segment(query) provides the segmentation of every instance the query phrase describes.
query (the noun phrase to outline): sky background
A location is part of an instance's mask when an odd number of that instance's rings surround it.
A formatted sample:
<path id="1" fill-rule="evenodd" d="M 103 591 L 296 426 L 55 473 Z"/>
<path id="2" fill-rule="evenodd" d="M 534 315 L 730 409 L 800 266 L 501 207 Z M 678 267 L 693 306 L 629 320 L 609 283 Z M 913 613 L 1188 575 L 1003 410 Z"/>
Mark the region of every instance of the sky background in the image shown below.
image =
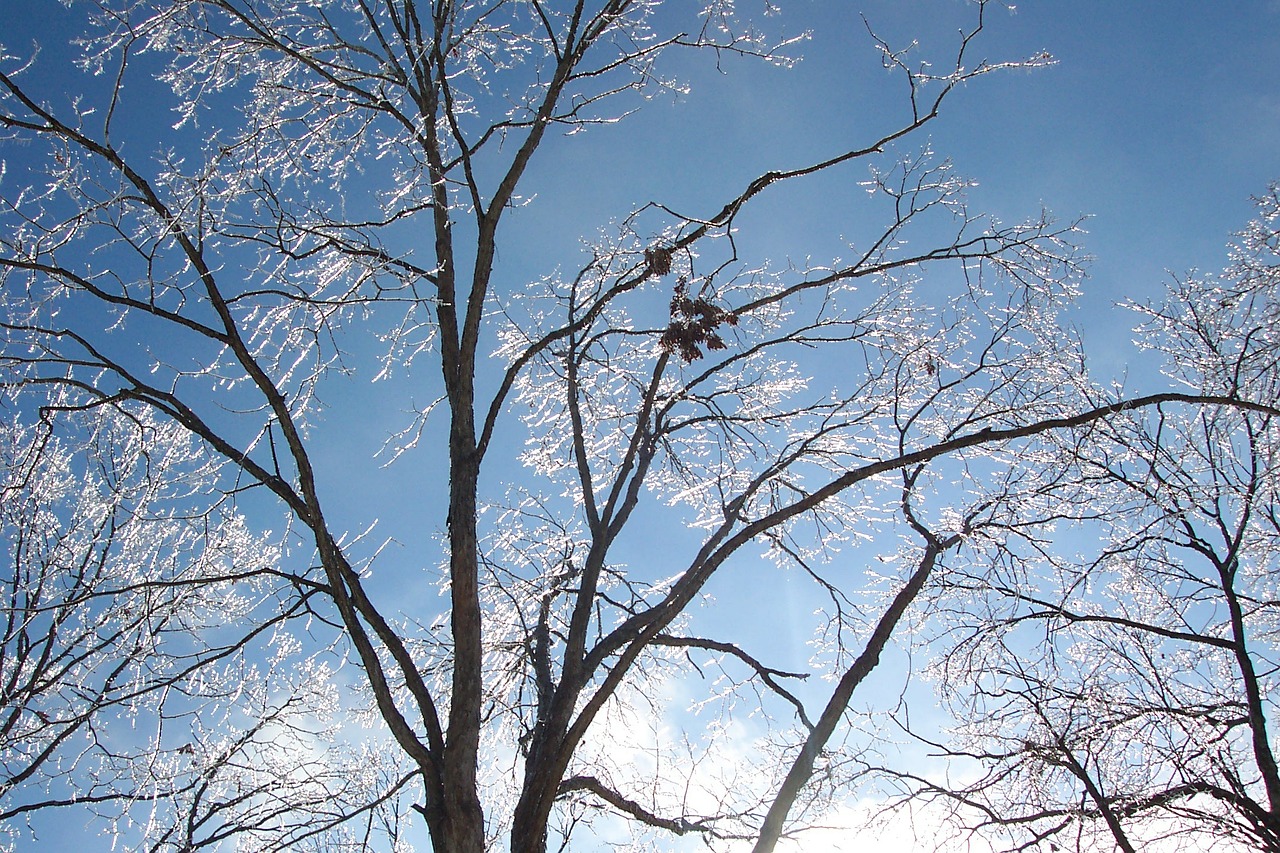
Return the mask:
<path id="1" fill-rule="evenodd" d="M 1211 3 L 1175 0 L 1026 0 L 1013 13 L 994 4 L 974 56 L 1000 61 L 1048 51 L 1058 62 L 1050 68 L 991 75 L 955 94 L 928 133 L 934 150 L 979 184 L 969 194 L 971 206 L 1008 222 L 1035 216 L 1043 205 L 1065 221 L 1088 215 L 1083 245 L 1094 258 L 1074 320 L 1082 331 L 1096 381 L 1122 376 L 1132 360 L 1131 315 L 1115 307 L 1117 301 L 1158 298 L 1168 271 L 1217 270 L 1225 263 L 1227 241 L 1252 215 L 1251 197 L 1280 175 L 1280 2 L 1265 0 Z M 722 74 L 701 58 L 672 56 L 672 64 L 691 86 L 688 95 L 659 97 L 626 123 L 548 142 L 529 176 L 539 202 L 510 216 L 500 275 L 536 277 L 557 267 L 574 270 L 580 241 L 647 201 L 659 201 L 692 216 L 711 214 L 761 172 L 797 166 L 874 138 L 900 121 L 903 80 L 884 71 L 862 18 L 892 45 L 919 38 L 919 54 L 945 65 L 974 9 L 962 0 L 777 0 L 786 32 L 813 34 L 795 49 L 804 59 L 791 70 L 729 60 Z M 866 166 L 855 164 L 826 177 L 777 191 L 776 219 L 759 236 L 776 260 L 824 254 L 858 237 Z M 22 52 L 35 39 L 45 48 L 41 66 L 52 84 L 72 95 L 83 80 L 65 65 L 69 13 L 52 0 L 0 0 L 0 42 Z M 332 515 L 360 529 L 368 522 L 369 496 L 357 484 L 370 463 L 335 440 L 324 449 Z M 375 448 L 404 403 L 381 401 L 363 385 L 353 384 L 327 415 L 336 435 L 368 439 Z M 413 531 L 392 523 L 408 555 L 416 536 L 428 539 L 444 527 L 443 514 Z M 380 487 L 390 491 L 424 471 L 409 466 L 386 473 Z M 1134 390 L 1151 391 L 1155 377 L 1135 373 Z M 757 14 L 764 0 L 738 0 L 743 14 Z"/>
<path id="2" fill-rule="evenodd" d="M 1042 204 L 1063 221 L 1088 215 L 1083 245 L 1093 257 L 1079 320 L 1093 355 L 1111 367 L 1123 367 L 1129 317 L 1113 308 L 1115 301 L 1158 294 L 1166 272 L 1221 268 L 1228 237 L 1252 215 L 1251 197 L 1280 176 L 1280 3 L 1268 0 L 1222 3 L 1029 0 L 1009 12 L 994 3 L 973 56 L 999 61 L 1047 51 L 1058 60 L 1054 67 L 990 75 L 958 92 L 928 133 L 935 151 L 980 185 L 969 194 L 972 206 L 1009 222 L 1035 215 Z M 883 71 L 860 15 L 895 47 L 918 38 L 917 56 L 946 62 L 972 9 L 959 0 L 908 0 L 860 3 L 855 0 L 800 0 L 782 5 L 789 28 L 813 33 L 797 68 L 776 69 L 740 62 L 721 80 L 693 80 L 691 93 L 665 109 L 660 102 L 631 123 L 574 138 L 538 164 L 547 171 L 575 172 L 564 207 L 605 220 L 628 206 L 637 170 L 671 176 L 666 192 L 653 194 L 688 212 L 705 211 L 763 169 L 785 168 L 837 150 L 849 138 L 861 140 L 901 115 L 902 80 Z M 780 219 L 779 250 L 803 255 L 817 230 L 846 227 L 852 240 L 861 194 L 852 185 L 866 177 L 865 167 L 856 165 L 793 190 L 800 203 Z"/>

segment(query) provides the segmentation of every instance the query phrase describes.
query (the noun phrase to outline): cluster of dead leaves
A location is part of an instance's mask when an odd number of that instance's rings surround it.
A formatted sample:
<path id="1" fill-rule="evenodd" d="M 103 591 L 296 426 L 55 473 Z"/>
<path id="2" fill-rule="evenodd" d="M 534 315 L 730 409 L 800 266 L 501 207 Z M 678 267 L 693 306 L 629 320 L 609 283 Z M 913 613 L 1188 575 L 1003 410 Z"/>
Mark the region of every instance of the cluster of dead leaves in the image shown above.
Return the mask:
<path id="1" fill-rule="evenodd" d="M 660 340 L 660 347 L 666 352 L 675 352 L 688 364 L 704 356 L 703 347 L 708 351 L 723 350 L 727 345 L 717 330 L 722 325 L 737 326 L 737 317 L 734 313 L 715 306 L 701 296 L 689 297 L 687 282 L 682 278 L 677 284 L 670 305 L 671 320 Z"/>

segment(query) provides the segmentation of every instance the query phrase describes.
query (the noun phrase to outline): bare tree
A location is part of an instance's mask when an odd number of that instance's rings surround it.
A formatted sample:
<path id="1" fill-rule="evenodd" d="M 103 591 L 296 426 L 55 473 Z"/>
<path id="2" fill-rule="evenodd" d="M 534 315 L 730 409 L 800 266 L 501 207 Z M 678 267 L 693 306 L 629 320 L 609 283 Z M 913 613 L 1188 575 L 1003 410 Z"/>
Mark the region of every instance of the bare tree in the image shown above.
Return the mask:
<path id="1" fill-rule="evenodd" d="M 1056 536 L 1035 556 L 1023 552 L 998 563 L 999 572 L 956 572 L 950 582 L 987 602 L 985 608 L 951 613 L 959 639 L 943 660 L 943 677 L 952 684 L 967 747 L 953 750 L 980 762 L 990 771 L 958 794 L 994 824 L 1022 828 L 1016 838 L 1095 850 L 1107 842 L 1124 851 L 1144 850 L 1160 839 L 1171 849 L 1201 849 L 1229 838 L 1243 849 L 1280 850 L 1280 778 L 1274 753 L 1278 523 L 1278 435 L 1273 414 L 1232 409 L 1169 410 L 1161 407 L 1096 423 L 1065 448 L 1071 476 L 1076 533 Z M 1169 373 L 1196 390 L 1277 397 L 1277 307 L 1280 204 L 1274 187 L 1259 203 L 1260 214 L 1233 246 L 1232 263 L 1221 276 L 1173 281 L 1167 304 L 1146 308 L 1143 340 L 1169 357 Z M 1072 540 L 1101 542 L 1099 550 L 1070 546 Z"/>
<path id="2" fill-rule="evenodd" d="M 951 164 L 907 147 L 959 87 L 998 69 L 1044 64 L 974 59 L 988 4 L 979 3 L 949 62 L 922 63 L 870 36 L 904 93 L 900 111 L 829 157 L 755 174 L 702 210 L 679 213 L 655 198 L 596 240 L 572 276 L 500 261 L 501 226 L 530 192 L 530 164 L 563 133 L 621 120 L 676 83 L 662 75 L 664 57 L 676 50 L 784 62 L 791 43 L 752 27 L 720 0 L 697 12 L 655 0 L 287 3 L 274 0 L 107 0 L 87 5 L 84 93 L 69 100 L 41 90 L 39 56 L 6 54 L 0 76 L 0 119 L 8 152 L 0 253 L 7 380 L 33 437 L 100 433 L 99 423 L 135 424 L 135 440 L 201 461 L 138 471 L 140 487 L 190 484 L 159 517 L 192 537 L 177 545 L 180 584 L 111 544 L 111 501 L 93 511 L 74 553 L 146 579 L 138 642 L 153 643 L 158 615 L 177 611 L 172 654 L 190 665 L 154 675 L 151 645 L 127 653 L 148 675 L 137 703 L 121 705 L 108 663 L 72 679 L 80 729 L 113 712 L 183 731 L 174 741 L 109 736 L 100 749 L 129 768 L 175 765 L 163 785 L 92 775 L 36 755 L 5 796 L 27 808 L 53 807 L 97 791 L 157 849 L 191 849 L 237 837 L 254 847 L 400 844 L 410 799 L 438 851 L 546 851 L 603 817 L 630 822 L 638 840 L 694 833 L 711 843 L 749 839 L 763 852 L 817 818 L 866 771 L 849 706 L 943 558 L 980 531 L 1003 534 L 1053 518 L 1024 519 L 1017 508 L 1056 489 L 1038 439 L 1160 405 L 1222 405 L 1273 414 L 1275 399 L 1242 387 L 1092 399 L 1075 342 L 1053 319 L 1075 288 L 1074 228 L 1041 216 L 1009 226 L 972 213 Z M 416 415 L 386 453 L 437 472 L 397 495 L 397 516 L 440 533 L 401 575 L 377 545 L 396 532 L 331 522 L 336 493 L 321 401 L 366 371 Z M 753 255 L 750 221 L 780 185 L 834 176 L 856 163 L 869 163 L 868 204 L 885 218 L 850 248 L 852 259 L 777 266 Z M 760 560 L 821 607 L 818 656 L 806 665 L 697 605 Z M 15 549 L 15 621 L 30 590 L 67 569 Z M 263 553 L 229 553 L 206 566 L 210 543 L 245 516 Z M 30 697 L 7 703 L 26 724 L 62 706 L 37 678 Z M 394 752 L 362 760 L 349 729 L 374 719 Z M 86 442 L 72 471 L 112 470 L 115 450 Z M 131 103 L 169 86 L 178 121 Z M 445 606 L 405 604 L 438 578 Z M 38 611 L 91 613 L 79 593 Z M 923 273 L 941 265 L 951 275 L 917 299 Z M 967 497 L 938 503 L 942 482 L 960 482 Z M 224 593 L 250 602 L 240 610 L 199 599 Z M 242 672 L 219 670 L 227 649 Z M 42 802 L 51 785 L 71 793 Z"/>
<path id="3" fill-rule="evenodd" d="M 0 647 L 3 819 L 11 824 L 37 811 L 74 805 L 87 806 L 112 821 L 154 823 L 156 844 L 195 850 L 231 835 L 259 838 L 255 848 L 301 844 L 336 808 L 367 809 L 369 790 L 384 800 L 405 783 L 403 777 L 361 787 L 355 803 L 343 794 L 353 784 L 324 784 L 323 775 L 337 772 L 342 755 L 333 749 L 323 772 L 296 743 L 325 737 L 321 722 L 334 706 L 325 649 L 295 649 L 278 629 L 309 609 L 315 587 L 274 568 L 281 556 L 223 500 L 210 500 L 211 461 L 181 426 L 157 421 L 148 409 L 129 416 L 100 406 L 54 431 L 56 400 L 46 400 L 46 421 L 25 424 L 19 402 L 11 399 L 3 452 L 3 531 L 6 556 L 4 645 Z M 374 771 L 378 750 L 368 750 L 360 776 Z"/>

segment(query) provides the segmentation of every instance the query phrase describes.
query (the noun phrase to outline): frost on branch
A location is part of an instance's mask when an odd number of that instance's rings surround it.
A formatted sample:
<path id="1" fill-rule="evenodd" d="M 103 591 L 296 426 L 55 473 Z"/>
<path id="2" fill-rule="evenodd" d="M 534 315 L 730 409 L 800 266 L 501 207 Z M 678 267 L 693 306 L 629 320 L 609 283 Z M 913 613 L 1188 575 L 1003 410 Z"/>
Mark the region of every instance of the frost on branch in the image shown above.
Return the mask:
<path id="1" fill-rule="evenodd" d="M 922 796 L 964 804 L 973 826 L 1016 845 L 1032 840 L 1082 849 L 1276 849 L 1280 841 L 1280 782 L 1273 733 L 1280 620 L 1280 435 L 1273 405 L 1258 407 L 1166 405 L 1130 411 L 1058 435 L 1047 446 L 1059 479 L 1045 495 L 1053 526 L 1036 535 L 1021 522 L 1002 538 L 971 541 L 971 559 L 938 588 L 939 601 L 956 596 L 934 625 L 935 674 L 958 723 L 946 752 L 977 762 L 974 780 L 948 789 L 918 776 L 909 782 Z M 1234 241 L 1223 273 L 1173 278 L 1164 303 L 1139 308 L 1141 343 L 1165 356 L 1168 376 L 1182 387 L 1223 400 L 1274 401 L 1277 389 L 1277 206 L 1274 186 L 1259 202 L 1259 215 Z"/>
<path id="2" fill-rule="evenodd" d="M 90 632 L 43 632 L 38 642 L 87 642 L 70 654 L 85 670 L 7 708 L 36 769 L 0 796 L 11 817 L 48 795 L 62 808 L 87 791 L 101 817 L 161 848 L 340 849 L 403 845 L 409 819 L 440 853 L 476 853 L 506 844 L 517 853 L 593 844 L 583 827 L 628 822 L 637 845 L 692 833 L 718 849 L 755 839 L 762 853 L 862 788 L 878 718 L 850 704 L 867 662 L 924 623 L 911 609 L 982 547 L 1009 560 L 1043 546 L 1052 523 L 1085 511 L 1058 479 L 1069 467 L 1039 435 L 1095 401 L 1076 342 L 1056 320 L 1079 271 L 1073 228 L 1041 215 L 1011 227 L 969 210 L 967 181 L 917 139 L 957 88 L 1002 66 L 973 56 L 987 3 L 978 3 L 946 62 L 910 63 L 878 38 L 903 97 L 824 152 L 769 151 L 761 170 L 735 165 L 683 214 L 661 198 L 616 213 L 620 233 L 525 252 L 511 239 L 562 175 L 542 153 L 570 134 L 662 107 L 648 99 L 681 88 L 659 60 L 686 47 L 703 56 L 709 82 L 742 56 L 778 62 L 789 39 L 763 34 L 743 18 L 762 3 L 641 0 L 438 2 L 88 0 L 85 93 L 69 105 L 21 60 L 0 59 L 0 118 L 6 155 L 0 235 L 3 365 L 20 388 L 15 446 L 49 450 L 11 456 L 15 589 L 53 596 L 6 641 L 16 662 L 50 613 Z M 811 181 L 847 188 L 871 171 L 845 243 L 787 247 L 788 260 L 765 257 L 791 194 Z M 367 471 L 383 411 L 413 412 L 393 471 Z M 403 547 L 380 550 L 353 534 L 378 520 Z M 701 604 L 745 587 L 745 618 Z M 781 624 L 773 603 L 787 600 L 788 647 L 750 626 Z M 31 577 L 83 580 L 77 598 Z M 133 101 L 149 85 L 177 114 Z M 119 749 L 122 719 L 144 732 Z M 50 769 L 68 755 L 76 773 Z"/>

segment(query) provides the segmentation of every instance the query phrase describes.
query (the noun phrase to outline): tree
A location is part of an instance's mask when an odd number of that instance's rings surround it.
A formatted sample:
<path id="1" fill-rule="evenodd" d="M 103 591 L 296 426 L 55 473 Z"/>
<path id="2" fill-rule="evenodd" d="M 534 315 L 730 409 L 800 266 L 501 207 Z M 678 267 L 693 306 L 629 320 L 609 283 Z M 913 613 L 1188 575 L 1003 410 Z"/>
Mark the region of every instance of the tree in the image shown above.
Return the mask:
<path id="1" fill-rule="evenodd" d="M 968 721 L 955 754 L 978 760 L 988 772 L 962 790 L 943 793 L 979 808 L 984 821 L 1023 829 L 1022 837 L 1093 849 L 1105 843 L 1130 852 L 1163 841 L 1171 849 L 1197 849 L 1229 839 L 1243 849 L 1280 850 L 1280 777 L 1274 752 L 1278 524 L 1276 423 L 1272 414 L 1214 407 L 1191 410 L 1157 408 L 1099 422 L 1071 438 L 1062 457 L 1074 470 L 1062 505 L 1079 507 L 1075 535 L 1059 534 L 1032 559 L 1027 553 L 976 565 L 990 571 L 957 571 L 949 584 L 987 603 L 985 608 L 951 609 L 950 628 L 961 638 L 941 657 L 942 679 L 953 686 L 957 718 Z M 1146 316 L 1142 340 L 1167 357 L 1169 373 L 1190 388 L 1275 400 L 1280 376 L 1276 333 L 1280 202 L 1275 185 L 1258 203 L 1260 213 L 1233 245 L 1232 262 L 1221 276 L 1172 281 L 1166 304 L 1138 309 Z M 1064 548 L 1073 539 L 1097 547 Z"/>
<path id="2" fill-rule="evenodd" d="M 763 171 L 693 214 L 653 200 L 595 239 L 573 275 L 527 269 L 499 251 L 538 156 L 564 133 L 624 120 L 650 97 L 678 86 L 661 72 L 673 51 L 783 62 L 792 42 L 757 31 L 719 0 L 697 14 L 656 0 L 288 3 L 274 0 L 106 0 L 88 5 L 79 98 L 43 93 L 38 56 L 5 54 L 0 83 L 7 160 L 0 250 L 6 382 L 17 419 L 9 480 L 33 509 L 11 522 L 10 542 L 66 541 L 56 560 L 15 545 L 7 678 L 32 687 L 4 698 L 8 718 L 30 728 L 54 707 L 66 738 L 10 775 L 9 815 L 92 799 L 155 849 L 199 849 L 238 839 L 254 849 L 399 845 L 412 807 L 437 851 L 541 851 L 618 817 L 644 837 L 695 834 L 712 843 L 749 839 L 763 852 L 808 823 L 867 772 L 849 704 L 944 558 L 980 532 L 1002 533 L 1026 523 L 1019 508 L 1055 492 L 1059 474 L 1041 463 L 1050 436 L 1160 405 L 1220 405 L 1273 414 L 1275 400 L 1240 387 L 1093 399 L 1075 341 L 1054 322 L 1078 274 L 1073 224 L 1002 224 L 969 211 L 952 165 L 909 147 L 959 87 L 996 70 L 1047 63 L 974 61 L 988 5 L 980 3 L 949 64 L 920 64 L 871 35 L 904 90 L 901 106 L 860 141 L 808 163 Z M 387 557 L 385 528 L 333 522 L 342 484 L 328 471 L 357 450 L 350 434 L 336 452 L 321 401 L 352 388 L 349 376 L 372 376 L 415 417 L 387 448 L 416 474 L 396 495 L 396 518 L 440 533 L 405 560 Z M 778 186 L 832 176 L 859 162 L 871 164 L 868 201 L 885 219 L 851 248 L 854 260 L 775 266 L 751 251 L 755 225 Z M 832 688 L 696 605 L 728 574 L 740 575 L 763 556 L 777 565 L 752 577 L 825 599 L 813 668 Z M 66 611 L 76 624 L 98 613 L 110 621 L 76 638 L 48 630 L 46 647 L 85 662 L 57 673 L 74 699 L 64 710 L 57 683 L 32 675 L 31 628 Z M 74 452 L 67 489 L 45 496 L 34 473 Z M 107 772 L 60 760 L 80 737 Z M 950 266 L 944 285 L 915 296 L 923 273 Z M 170 88 L 179 121 L 131 98 L 164 100 Z M 162 569 L 135 553 L 162 534 Z M 437 576 L 443 608 L 416 600 Z M 112 729 L 119 715 L 154 738 Z M 864 569 L 877 549 L 887 569 Z"/>
<path id="3" fill-rule="evenodd" d="M 85 805 L 112 823 L 142 808 L 156 847 L 186 848 L 235 835 L 263 848 L 283 840 L 296 846 L 333 824 L 376 813 L 408 780 L 385 777 L 394 766 L 379 750 L 355 741 L 318 762 L 299 747 L 313 738 L 330 738 L 335 725 L 324 722 L 334 686 L 321 649 L 293 652 L 278 631 L 308 609 L 317 590 L 275 568 L 282 556 L 224 502 L 208 502 L 208 482 L 217 467 L 179 425 L 157 421 L 149 409 L 127 414 L 110 407 L 95 407 L 71 423 L 51 415 L 68 398 L 45 399 L 45 420 L 24 424 L 20 404 L 9 400 L 3 455 L 3 531 L 7 561 L 4 646 L 0 650 L 4 695 L 0 742 L 4 821 L 14 822 L 41 810 Z"/>

